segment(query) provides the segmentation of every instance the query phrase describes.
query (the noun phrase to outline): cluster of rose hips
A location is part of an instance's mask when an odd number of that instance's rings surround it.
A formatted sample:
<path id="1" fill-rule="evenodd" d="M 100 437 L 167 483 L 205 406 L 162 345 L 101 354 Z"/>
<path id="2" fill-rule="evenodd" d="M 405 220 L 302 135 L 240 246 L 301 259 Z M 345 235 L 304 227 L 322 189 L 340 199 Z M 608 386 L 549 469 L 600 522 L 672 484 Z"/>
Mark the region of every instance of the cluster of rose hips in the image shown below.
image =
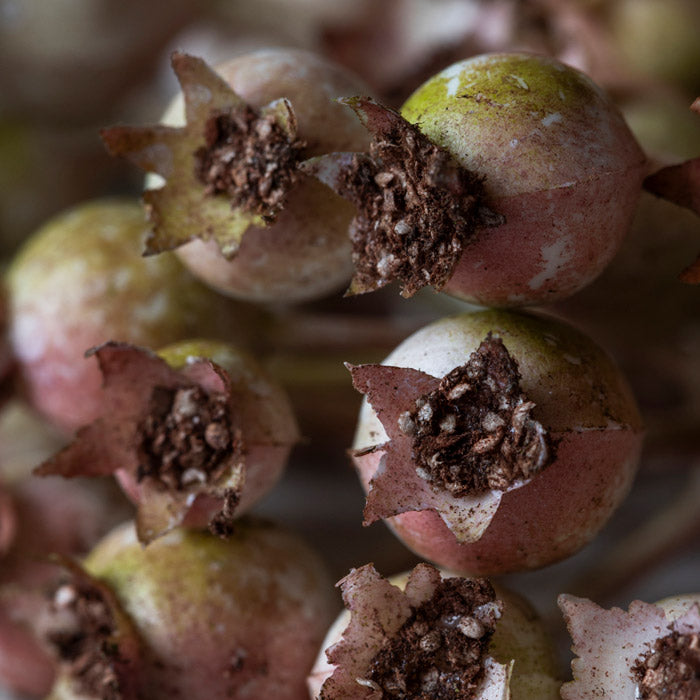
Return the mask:
<path id="1" fill-rule="evenodd" d="M 130 201 L 96 201 L 54 219 L 27 244 L 8 270 L 9 335 L 24 393 L 34 408 L 74 439 L 39 465 L 37 475 L 114 476 L 135 507 L 134 521 L 109 532 L 81 564 L 71 557 L 80 547 L 48 543 L 61 577 L 42 571 L 23 580 L 31 591 L 5 586 L 0 601 L 0 670 L 3 680 L 22 691 L 61 700 L 93 699 L 228 698 L 480 698 L 696 697 L 700 687 L 700 607 L 695 596 L 607 611 L 584 599 L 563 595 L 559 602 L 574 642 L 574 680 L 563 685 L 552 645 L 528 603 L 483 577 L 538 568 L 569 557 L 593 539 L 628 493 L 639 462 L 644 427 L 632 391 L 614 362 L 586 335 L 548 314 L 510 310 L 564 300 L 594 280 L 616 254 L 629 227 L 649 163 L 614 104 L 589 78 L 555 59 L 524 53 L 490 53 L 449 66 L 419 87 L 398 112 L 373 100 L 359 80 L 314 54 L 295 50 L 266 50 L 240 56 L 214 69 L 198 58 L 177 52 L 171 60 L 182 89 L 160 124 L 144 127 L 116 126 L 101 131 L 108 149 L 150 172 L 142 206 Z M 364 397 L 351 456 L 367 497 L 363 524 L 382 520 L 424 563 L 388 582 L 369 564 L 353 569 L 340 583 L 347 610 L 328 631 L 334 610 L 333 591 L 323 564 L 295 535 L 246 514 L 278 481 L 299 434 L 290 399 L 252 356 L 275 339 L 270 313 L 248 303 L 278 305 L 318 299 L 349 284 L 348 294 L 368 294 L 396 282 L 405 298 L 428 286 L 480 307 L 432 322 L 403 341 L 381 364 L 348 365 L 348 379 Z M 17 496 L 0 486 L 0 558 L 15 551 L 20 519 Z M 678 171 L 657 173 L 648 186 L 684 204 L 683 191 L 698 192 L 695 161 Z M 7 637 L 24 635 L 4 652 Z"/>

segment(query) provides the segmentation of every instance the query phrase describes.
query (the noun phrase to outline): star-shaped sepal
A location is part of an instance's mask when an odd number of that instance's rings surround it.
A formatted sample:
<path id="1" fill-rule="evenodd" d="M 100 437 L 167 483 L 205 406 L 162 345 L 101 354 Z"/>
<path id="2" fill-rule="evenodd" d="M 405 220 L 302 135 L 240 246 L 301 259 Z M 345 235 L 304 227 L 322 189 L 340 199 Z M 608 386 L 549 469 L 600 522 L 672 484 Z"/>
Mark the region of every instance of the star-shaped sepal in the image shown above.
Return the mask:
<path id="1" fill-rule="evenodd" d="M 326 650 L 327 659 L 333 668 L 332 673 L 322 684 L 319 700 L 380 700 L 384 694 L 378 683 L 371 678 L 371 671 L 377 667 L 376 659 L 382 650 L 387 648 L 401 634 L 416 612 L 439 596 L 443 580 L 439 571 L 428 564 L 418 564 L 409 575 L 404 590 L 384 579 L 371 564 L 353 570 L 339 582 L 346 608 L 350 614 L 349 622 L 340 640 Z M 483 658 L 483 672 L 475 697 L 485 700 L 506 700 L 509 696 L 509 682 L 512 665 L 498 664 L 490 655 Z M 493 602 L 483 607 L 483 612 L 489 615 L 492 624 L 500 615 L 499 602 Z M 424 635 L 435 634 L 424 621 L 420 621 L 428 629 Z"/>
<path id="2" fill-rule="evenodd" d="M 258 110 L 250 106 L 202 59 L 176 51 L 172 57 L 172 67 L 178 78 L 184 98 L 186 124 L 182 127 L 171 127 L 160 124 L 147 126 L 115 126 L 101 130 L 102 140 L 112 155 L 125 157 L 143 170 L 160 175 L 166 181 L 162 188 L 147 190 L 143 196 L 152 229 L 145 243 L 145 254 L 153 254 L 176 248 L 194 239 L 215 240 L 224 255 L 230 259 L 236 254 L 244 234 L 251 225 L 264 226 L 274 221 L 298 175 L 296 165 L 303 144 L 297 139 L 297 123 L 291 104 L 284 98 L 276 100 Z M 281 157 L 284 163 L 274 162 Z"/>
<path id="3" fill-rule="evenodd" d="M 245 419 L 237 409 L 243 390 L 233 384 L 229 375 L 223 368 L 207 358 L 194 358 L 178 371 L 152 351 L 123 343 L 109 342 L 89 352 L 97 358 L 103 378 L 103 412 L 94 422 L 80 429 L 70 445 L 36 469 L 39 475 L 58 474 L 66 477 L 115 475 L 137 506 L 137 530 L 140 541 L 147 543 L 184 522 L 196 500 L 207 503 L 213 522 L 221 526 L 221 517 L 230 520 L 246 485 L 246 453 L 256 445 L 245 443 Z"/>
<path id="4" fill-rule="evenodd" d="M 365 475 L 377 465 L 370 478 L 364 515 L 366 524 L 406 512 L 429 510 L 437 512 L 458 541 L 464 543 L 478 541 L 489 526 L 505 494 L 528 483 L 554 459 L 555 443 L 544 428 L 528 414 L 534 406 L 520 391 L 517 367 L 500 340 L 489 336 L 471 356 L 466 364 L 441 379 L 415 369 L 375 364 L 349 367 L 355 388 L 367 397 L 389 438 L 386 442 L 364 450 L 355 450 L 352 455 L 360 473 Z"/>
<path id="5" fill-rule="evenodd" d="M 637 700 L 641 697 L 639 685 L 645 670 L 660 671 L 664 660 L 651 658 L 658 640 L 672 636 L 677 640 L 678 636 L 684 637 L 695 650 L 696 664 L 700 654 L 697 641 L 700 634 L 700 607 L 697 602 L 689 606 L 685 612 L 674 620 L 669 619 L 663 607 L 639 601 L 632 602 L 627 611 L 619 608 L 605 609 L 584 598 L 563 594 L 558 601 L 573 641 L 572 650 L 576 657 L 572 662 L 574 680 L 562 686 L 561 695 L 564 700 L 592 700 L 603 697 L 614 697 L 620 700 Z"/>
<path id="6" fill-rule="evenodd" d="M 307 160 L 299 166 L 355 205 L 358 211 L 350 227 L 355 272 L 347 294 L 371 292 L 397 280 L 401 286 L 401 295 L 409 297 L 428 284 L 440 290 L 451 277 L 465 247 L 480 227 L 500 225 L 505 219 L 490 210 L 484 201 L 483 179 L 459 165 L 447 151 L 433 143 L 416 127 L 396 112 L 365 96 L 339 100 L 353 109 L 372 137 L 369 153 L 332 153 Z"/>

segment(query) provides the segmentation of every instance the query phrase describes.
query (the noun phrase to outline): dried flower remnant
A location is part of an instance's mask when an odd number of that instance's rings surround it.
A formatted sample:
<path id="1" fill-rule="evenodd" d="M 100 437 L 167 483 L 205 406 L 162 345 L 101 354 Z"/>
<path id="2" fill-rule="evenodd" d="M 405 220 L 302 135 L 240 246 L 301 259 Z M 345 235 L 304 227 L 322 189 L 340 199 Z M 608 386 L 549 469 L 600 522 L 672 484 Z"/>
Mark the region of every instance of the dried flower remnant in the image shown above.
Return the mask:
<path id="1" fill-rule="evenodd" d="M 623 700 L 661 700 L 668 698 L 691 700 L 700 694 L 700 605 L 695 595 L 666 600 L 656 606 L 635 600 L 626 611 L 616 608 L 607 611 L 588 600 L 564 594 L 558 600 L 574 643 L 572 649 L 578 658 L 571 662 L 575 680 L 564 685 L 561 693 L 563 700 L 590 700 L 601 697 L 614 697 Z"/>
<path id="2" fill-rule="evenodd" d="M 543 426 L 529 416 L 535 404 L 526 399 L 519 386 L 520 375 L 516 364 L 501 341 L 489 334 L 466 364 L 455 369 L 442 378 L 437 389 L 416 400 L 414 408 L 399 417 L 399 428 L 413 439 L 413 453 L 422 477 L 437 485 L 443 486 L 458 497 L 483 493 L 489 490 L 505 490 L 515 483 L 529 479 L 552 459 L 552 447 Z"/>
<path id="3" fill-rule="evenodd" d="M 143 650 L 132 624 L 108 586 L 89 575 L 79 564 L 65 558 L 58 560 L 69 575 L 52 594 L 41 630 L 47 644 L 57 658 L 59 678 L 78 696 L 95 700 L 138 700 L 141 696 L 139 689 Z"/>
<path id="4" fill-rule="evenodd" d="M 341 639 L 325 652 L 334 669 L 320 689 L 321 700 L 337 700 L 341 698 L 405 698 L 412 700 L 459 698 L 507 698 L 510 668 L 489 656 L 489 642 L 501 613 L 501 607 L 489 582 L 481 579 L 442 578 L 438 570 L 428 564 L 420 564 L 410 573 L 404 592 L 379 575 L 371 564 L 354 570 L 339 583 L 346 606 L 350 612 L 350 620 Z"/>
<path id="5" fill-rule="evenodd" d="M 201 355 L 222 353 L 220 344 L 193 343 L 173 346 L 181 355 L 192 349 L 181 369 L 175 368 L 166 360 L 143 348 L 110 342 L 91 351 L 97 357 L 104 380 L 103 416 L 79 431 L 73 443 L 37 469 L 39 474 L 60 474 L 64 476 L 115 474 L 138 507 L 138 533 L 143 542 L 149 542 L 186 520 L 198 525 L 208 521 L 213 531 L 223 536 L 230 534 L 232 518 L 242 512 L 278 478 L 290 447 L 296 439 L 296 428 L 284 396 L 279 397 L 276 388 L 268 386 L 269 395 L 258 394 L 264 381 L 255 389 L 251 380 L 257 369 L 244 355 L 232 352 L 234 372 Z M 278 425 L 267 425 L 277 418 Z"/>
<path id="6" fill-rule="evenodd" d="M 644 182 L 644 188 L 656 195 L 689 209 L 700 215 L 700 157 L 678 164 L 665 167 L 647 177 Z M 700 256 L 699 258 L 680 274 L 681 281 L 691 284 L 700 284 Z M 692 110 L 700 114 L 700 96 L 691 105 Z"/>
<path id="7" fill-rule="evenodd" d="M 677 631 L 672 632 L 656 640 L 651 647 L 632 667 L 633 677 L 639 688 L 639 695 L 642 700 L 663 700 L 669 696 L 683 700 L 692 700 L 700 691 L 700 632 L 682 634 Z"/>
<path id="8" fill-rule="evenodd" d="M 210 195 L 227 194 L 233 208 L 260 215 L 266 221 L 274 221 L 275 215 L 283 206 L 287 194 L 300 175 L 297 166 L 304 144 L 295 138 L 296 128 L 295 119 L 289 103 L 283 100 L 276 104 L 277 111 L 263 110 L 261 114 L 247 104 L 240 111 L 216 112 L 210 116 L 205 125 L 205 145 L 195 151 L 195 173 L 200 182 L 206 185 L 206 193 Z M 280 114 L 280 110 L 289 110 L 287 114 Z"/>
<path id="9" fill-rule="evenodd" d="M 524 485 L 555 459 L 554 441 L 540 423 L 529 417 L 534 404 L 527 399 L 520 388 L 518 367 L 501 340 L 489 333 L 465 364 L 456 368 L 441 379 L 416 370 L 378 365 L 350 367 L 355 387 L 365 394 L 385 427 L 390 440 L 372 450 L 386 450 L 383 465 L 371 480 L 365 513 L 365 524 L 397 513 L 434 508 L 459 541 L 477 541 L 497 511 L 502 494 Z"/>
<path id="10" fill-rule="evenodd" d="M 451 277 L 464 248 L 479 227 L 501 224 L 503 219 L 485 206 L 483 180 L 458 164 L 446 150 L 434 144 L 415 127 L 397 113 L 367 98 L 356 97 L 342 101 L 354 110 L 373 138 L 368 153 L 336 153 L 318 157 L 305 162 L 302 167 L 354 204 L 358 210 L 350 229 L 355 270 L 349 293 L 362 293 L 376 290 L 394 281 L 400 282 L 402 296 L 409 297 L 428 284 L 440 290 Z"/>
<path id="11" fill-rule="evenodd" d="M 250 225 L 262 226 L 274 220 L 289 190 L 298 178 L 296 167 L 303 145 L 296 137 L 297 123 L 290 103 L 282 98 L 256 110 L 239 97 L 225 81 L 201 59 L 177 52 L 172 55 L 172 65 L 180 83 L 185 99 L 186 125 L 180 128 L 157 125 L 141 127 L 117 126 L 102 130 L 101 135 L 111 154 L 126 157 L 144 170 L 161 175 L 167 181 L 162 188 L 145 191 L 144 197 L 153 229 L 146 241 L 146 253 L 152 254 L 175 248 L 195 238 L 214 239 L 226 257 L 235 256 L 243 235 Z"/>

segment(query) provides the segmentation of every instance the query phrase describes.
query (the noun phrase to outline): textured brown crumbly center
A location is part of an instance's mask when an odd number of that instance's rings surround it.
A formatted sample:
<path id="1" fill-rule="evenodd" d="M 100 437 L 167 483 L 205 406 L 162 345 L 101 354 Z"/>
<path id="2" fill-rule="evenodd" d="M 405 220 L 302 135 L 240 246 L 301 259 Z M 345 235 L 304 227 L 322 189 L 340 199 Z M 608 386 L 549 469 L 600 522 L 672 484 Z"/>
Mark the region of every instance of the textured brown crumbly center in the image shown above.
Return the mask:
<path id="1" fill-rule="evenodd" d="M 473 697 L 484 675 L 484 662 L 497 617 L 494 589 L 486 580 L 444 579 L 430 600 L 415 609 L 410 617 L 395 636 L 389 640 L 371 662 L 366 681 L 374 688 L 381 690 L 385 699 L 418 700 L 465 700 Z"/>
<path id="2" fill-rule="evenodd" d="M 272 220 L 283 206 L 287 194 L 299 177 L 298 164 L 305 143 L 290 137 L 271 114 L 261 115 L 250 107 L 238 111 L 218 112 L 211 115 L 205 125 L 205 145 L 195 152 L 195 177 L 205 185 L 207 194 L 211 195 L 226 194 L 234 207 Z"/>
<path id="3" fill-rule="evenodd" d="M 115 630 L 113 615 L 97 588 L 70 583 L 62 585 L 55 594 L 52 603 L 52 610 L 55 616 L 55 624 L 47 634 L 47 639 L 68 671 L 73 682 L 82 696 L 105 700 L 122 700 L 118 675 L 114 667 L 119 658 L 119 652 L 112 640 Z"/>
<path id="4" fill-rule="evenodd" d="M 160 387 L 154 388 L 146 417 L 139 426 L 138 466 L 137 475 L 139 482 L 148 477 L 160 482 L 169 489 L 182 490 L 198 483 L 209 483 L 219 475 L 220 467 L 227 463 L 230 455 L 241 447 L 232 427 L 228 401 L 223 394 L 208 394 L 201 388 L 194 385 L 175 389 Z"/>
<path id="5" fill-rule="evenodd" d="M 479 205 L 483 192 L 483 180 L 455 163 L 448 152 L 429 141 L 416 127 L 405 121 L 386 138 L 371 144 L 369 155 L 355 154 L 351 167 L 343 172 L 339 186 L 340 193 L 354 204 L 358 211 L 351 228 L 356 286 L 363 291 L 379 288 L 395 280 L 401 283 L 403 296 L 410 296 L 428 284 L 440 289 L 452 275 L 464 247 L 478 226 L 480 214 Z"/>
<path id="6" fill-rule="evenodd" d="M 700 634 L 683 634 L 673 632 L 656 640 L 649 651 L 636 662 L 632 669 L 633 678 L 637 682 L 640 700 L 698 700 L 700 696 Z"/>
<path id="7" fill-rule="evenodd" d="M 520 377 L 517 365 L 501 341 L 490 334 L 464 364 L 446 375 L 435 390 L 417 400 L 414 408 L 400 415 L 399 428 L 412 437 L 413 453 L 418 475 L 432 484 L 445 488 L 456 497 L 479 494 L 491 489 L 504 490 L 519 479 L 527 479 L 551 461 L 553 448 L 545 429 L 529 416 L 534 404 L 527 399 L 519 387 Z"/>

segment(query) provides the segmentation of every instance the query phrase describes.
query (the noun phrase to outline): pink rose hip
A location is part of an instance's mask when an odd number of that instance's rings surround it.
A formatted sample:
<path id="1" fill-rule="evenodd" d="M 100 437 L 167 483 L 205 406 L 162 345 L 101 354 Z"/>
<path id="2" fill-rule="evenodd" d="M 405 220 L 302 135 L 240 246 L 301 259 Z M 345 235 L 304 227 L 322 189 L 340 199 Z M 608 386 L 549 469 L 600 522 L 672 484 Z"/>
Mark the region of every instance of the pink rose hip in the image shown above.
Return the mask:
<path id="1" fill-rule="evenodd" d="M 549 318 L 499 311 L 468 313 L 434 322 L 408 338 L 379 365 L 350 366 L 356 388 L 366 395 L 353 444 L 353 459 L 366 492 L 365 525 L 384 518 L 399 538 L 418 555 L 459 573 L 486 575 L 540 567 L 571 555 L 594 537 L 627 493 L 636 470 L 643 433 L 638 409 L 623 376 L 603 351 L 575 329 Z"/>
<path id="2" fill-rule="evenodd" d="M 70 579 L 56 591 L 53 601 L 54 621 L 48 625 L 47 634 L 61 665 L 58 680 L 50 696 L 52 700 L 123 698 L 222 700 L 269 697 L 284 700 L 306 700 L 305 680 L 334 610 L 334 592 L 323 563 L 309 547 L 295 535 L 267 522 L 240 520 L 233 537 L 225 541 L 204 532 L 176 529 L 144 549 L 129 524 L 112 531 L 86 558 L 84 571 L 72 565 Z M 88 653 L 90 673 L 85 672 Z"/>
<path id="3" fill-rule="evenodd" d="M 554 59 L 533 54 L 503 53 L 478 56 L 449 66 L 418 88 L 397 113 L 362 97 L 347 101 L 374 137 L 368 153 L 337 153 L 310 160 L 304 167 L 356 205 L 358 211 L 351 228 L 356 271 L 350 291 L 368 292 L 398 280 L 404 297 L 427 285 L 481 305 L 511 307 L 552 301 L 571 295 L 594 279 L 613 257 L 627 231 L 641 187 L 646 158 L 613 102 L 587 76 Z"/>
<path id="4" fill-rule="evenodd" d="M 173 53 L 172 64 L 183 90 L 166 111 L 162 124 L 142 127 L 111 127 L 101 132 L 110 153 L 128 158 L 144 170 L 161 176 L 160 184 L 150 177 L 143 197 L 154 230 L 146 242 L 147 253 L 174 249 L 187 267 L 198 277 L 225 294 L 257 302 L 297 302 L 322 297 L 342 287 L 351 274 L 350 247 L 346 232 L 353 211 L 345 202 L 298 169 L 299 160 L 331 151 L 366 147 L 365 129 L 334 99 L 363 90 L 362 83 L 338 67 L 311 52 L 289 49 L 266 49 L 238 56 L 211 69 L 202 59 L 182 53 Z"/>

